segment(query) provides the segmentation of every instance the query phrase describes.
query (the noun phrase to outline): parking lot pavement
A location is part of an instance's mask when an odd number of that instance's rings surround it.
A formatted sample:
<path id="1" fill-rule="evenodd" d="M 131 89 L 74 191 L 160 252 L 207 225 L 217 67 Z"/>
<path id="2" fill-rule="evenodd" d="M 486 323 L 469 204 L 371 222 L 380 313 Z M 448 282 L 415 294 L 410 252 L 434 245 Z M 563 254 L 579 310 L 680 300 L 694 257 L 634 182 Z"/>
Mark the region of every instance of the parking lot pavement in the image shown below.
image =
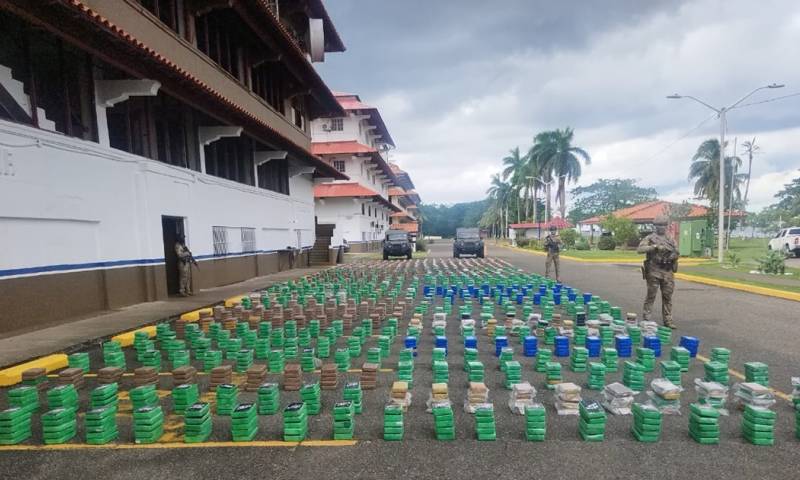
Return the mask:
<path id="1" fill-rule="evenodd" d="M 703 365 L 697 359 L 683 376 L 682 415 L 664 416 L 662 439 L 653 445 L 636 442 L 630 433 L 631 417 L 609 415 L 605 442 L 585 443 L 578 437 L 577 416 L 557 416 L 552 392 L 546 388 L 544 374 L 533 371 L 534 359 L 522 355 L 518 338 L 509 339 L 522 366 L 523 378 L 538 390 L 537 399 L 547 406 L 547 440 L 541 443 L 525 442 L 523 417 L 512 413 L 508 406 L 508 395 L 491 340 L 484 331 L 478 333 L 479 360 L 484 363 L 490 400 L 494 405 L 497 429 L 496 442 L 480 442 L 475 439 L 475 419 L 462 408 L 467 391 L 467 375 L 463 368 L 464 346 L 458 322 L 448 321 L 446 332 L 448 341 L 449 393 L 453 408 L 456 433 L 455 441 L 435 441 L 433 416 L 425 411 L 430 390 L 434 339 L 430 332 L 430 317 L 426 315 L 415 361 L 411 405 L 405 416 L 405 436 L 401 442 L 382 441 L 383 408 L 389 396 L 408 319 L 402 321 L 389 358 L 383 359 L 376 389 L 364 391 L 364 412 L 355 417 L 355 444 L 278 446 L 281 439 L 281 415 L 260 416 L 257 443 L 230 443 L 230 417 L 214 416 L 213 444 L 183 448 L 181 418 L 170 414 L 166 442 L 152 446 L 137 446 L 132 443 L 129 403 L 120 403 L 118 446 L 86 448 L 80 425 L 77 438 L 63 448 L 41 449 L 38 433 L 20 451 L 0 447 L 0 468 L 8 478 L 65 478 L 86 477 L 135 478 L 166 476 L 173 478 L 240 478 L 245 476 L 275 478 L 364 478 L 521 477 L 542 476 L 549 478 L 793 478 L 796 474 L 797 447 L 791 403 L 781 398 L 773 409 L 778 413 L 775 447 L 756 447 L 745 442 L 740 433 L 741 414 L 735 410 L 721 420 L 721 444 L 701 447 L 688 436 L 688 404 L 697 399 L 691 381 L 703 375 Z M 786 393 L 789 378 L 800 362 L 798 349 L 790 347 L 793 330 L 781 312 L 788 312 L 792 303 L 679 282 L 677 296 L 680 328 L 673 338 L 685 333 L 699 336 L 703 355 L 713 346 L 727 346 L 734 352 L 730 367 L 737 370 L 744 361 L 759 360 L 769 364 L 772 385 Z M 635 311 L 643 293 L 642 280 L 628 267 L 563 264 L 565 282 L 586 291 L 591 291 L 628 311 Z M 310 440 L 332 439 L 332 404 L 342 398 L 343 381 L 358 379 L 358 371 L 341 375 L 338 390 L 322 392 L 323 411 L 309 420 Z M 505 261 L 523 270 L 542 273 L 543 259 L 500 249 L 490 249 L 490 262 Z M 481 264 L 473 260 L 450 260 L 451 248 L 445 243 L 435 243 L 423 265 L 446 265 L 449 261 L 456 270 L 469 270 Z M 163 407 L 170 412 L 172 377 L 168 373 L 159 378 Z M 587 373 L 572 372 L 568 367 L 569 359 L 561 358 L 564 380 L 585 386 Z M 371 272 L 384 267 L 401 268 L 403 261 L 371 262 Z M 282 406 L 300 399 L 298 392 L 280 392 Z M 93 365 L 101 365 L 100 349 L 88 349 Z M 600 400 L 601 393 L 583 388 L 583 399 Z M 606 383 L 622 380 L 622 368 L 606 376 Z M 240 393 L 239 402 L 255 401 L 255 393 Z M 127 391 L 132 385 L 132 378 L 124 376 L 120 390 Z M 200 389 L 207 392 L 208 376 L 199 375 Z M 356 370 L 365 360 L 365 353 L 351 362 Z M 132 351 L 126 351 L 129 367 L 136 365 Z M 319 374 L 305 373 L 304 380 L 313 382 Z M 369 338 L 362 351 L 376 344 L 377 338 Z M 204 399 L 214 403 L 213 393 L 205 393 Z M 280 376 L 271 374 L 268 379 L 279 382 Z M 85 406 L 88 387 L 81 394 Z M 234 383 L 243 382 L 242 376 L 234 376 Z M 41 430 L 35 419 L 33 432 Z M 0 406 L 7 404 L 3 393 Z"/>

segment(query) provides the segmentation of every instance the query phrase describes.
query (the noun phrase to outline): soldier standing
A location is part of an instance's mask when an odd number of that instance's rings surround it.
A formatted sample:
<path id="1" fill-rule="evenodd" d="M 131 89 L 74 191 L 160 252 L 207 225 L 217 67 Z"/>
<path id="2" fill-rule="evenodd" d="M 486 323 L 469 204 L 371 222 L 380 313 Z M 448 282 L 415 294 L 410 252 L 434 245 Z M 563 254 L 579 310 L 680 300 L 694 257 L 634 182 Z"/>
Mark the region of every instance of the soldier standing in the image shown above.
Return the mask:
<path id="1" fill-rule="evenodd" d="M 174 247 L 178 260 L 179 284 L 179 294 L 182 296 L 186 296 L 193 295 L 190 282 L 191 264 L 196 262 L 191 252 L 185 244 L 185 235 L 177 235 L 176 242 Z"/>
<path id="2" fill-rule="evenodd" d="M 559 256 L 561 247 L 563 243 L 558 233 L 556 226 L 552 225 L 549 227 L 550 233 L 544 238 L 544 245 L 547 252 L 546 267 L 546 277 L 550 278 L 551 263 L 554 267 L 555 271 L 555 277 L 557 282 L 560 282 L 560 260 Z"/>
<path id="3" fill-rule="evenodd" d="M 654 219 L 655 232 L 650 234 L 641 241 L 637 249 L 637 253 L 645 253 L 646 257 L 642 270 L 643 276 L 647 284 L 647 293 L 643 308 L 643 319 L 649 321 L 652 313 L 652 309 L 658 289 L 661 291 L 663 324 L 672 329 L 676 328 L 672 318 L 672 297 L 674 290 L 674 274 L 677 270 L 678 260 L 679 255 L 674 240 L 666 234 L 668 219 L 665 215 L 660 215 Z"/>

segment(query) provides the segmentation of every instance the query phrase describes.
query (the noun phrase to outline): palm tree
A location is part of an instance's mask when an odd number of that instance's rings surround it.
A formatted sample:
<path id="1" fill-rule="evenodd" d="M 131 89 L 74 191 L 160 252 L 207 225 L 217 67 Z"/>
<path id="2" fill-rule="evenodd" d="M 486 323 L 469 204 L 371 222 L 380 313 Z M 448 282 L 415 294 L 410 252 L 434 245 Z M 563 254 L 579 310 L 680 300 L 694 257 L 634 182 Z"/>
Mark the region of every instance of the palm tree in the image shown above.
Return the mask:
<path id="1" fill-rule="evenodd" d="M 505 237 L 508 229 L 508 204 L 511 198 L 513 190 L 511 185 L 501 179 L 499 174 L 492 175 L 492 181 L 490 186 L 486 192 L 491 200 L 494 207 L 497 211 L 501 212 L 501 228 Z"/>
<path id="2" fill-rule="evenodd" d="M 516 198 L 517 222 L 520 223 L 520 212 L 519 195 L 520 191 L 524 190 L 524 201 L 527 202 L 527 196 L 528 192 L 527 183 L 525 177 L 525 168 L 527 161 L 526 156 L 520 156 L 519 146 L 509 151 L 509 155 L 503 158 L 503 164 L 505 168 L 502 173 L 503 180 L 508 180 L 510 177 L 510 183 L 514 190 L 514 197 Z M 525 217 L 527 217 L 527 203 L 525 203 Z"/>
<path id="3" fill-rule="evenodd" d="M 708 199 L 714 209 L 718 205 L 719 185 L 719 169 L 720 145 L 718 139 L 709 139 L 701 143 L 692 159 L 692 163 L 690 167 L 689 180 L 694 182 L 694 192 L 697 197 Z M 735 174 L 733 169 L 737 169 L 741 166 L 742 160 L 738 157 L 725 157 L 725 166 L 726 176 L 724 188 L 726 198 L 733 194 L 735 199 L 734 203 L 741 201 L 741 192 L 740 188 L 746 177 L 746 174 Z"/>
<path id="4" fill-rule="evenodd" d="M 743 205 L 746 209 L 748 197 L 751 178 L 752 167 L 753 157 L 760 148 L 760 147 L 756 145 L 756 138 L 754 137 L 752 141 L 747 141 L 743 142 L 743 147 L 748 158 L 748 170 L 746 176 L 746 182 L 745 193 L 743 199 Z"/>
<path id="5" fill-rule="evenodd" d="M 534 140 L 533 152 L 538 158 L 541 173 L 545 182 L 552 182 L 554 177 L 558 179 L 558 185 L 556 194 L 559 204 L 562 219 L 566 214 L 566 182 L 577 182 L 582 173 L 581 158 L 587 166 L 592 162 L 589 155 L 584 149 L 572 145 L 574 130 L 567 126 L 564 130 L 559 129 L 538 133 Z M 550 184 L 548 183 L 546 188 L 547 192 L 546 204 L 549 212 L 550 194 Z"/>

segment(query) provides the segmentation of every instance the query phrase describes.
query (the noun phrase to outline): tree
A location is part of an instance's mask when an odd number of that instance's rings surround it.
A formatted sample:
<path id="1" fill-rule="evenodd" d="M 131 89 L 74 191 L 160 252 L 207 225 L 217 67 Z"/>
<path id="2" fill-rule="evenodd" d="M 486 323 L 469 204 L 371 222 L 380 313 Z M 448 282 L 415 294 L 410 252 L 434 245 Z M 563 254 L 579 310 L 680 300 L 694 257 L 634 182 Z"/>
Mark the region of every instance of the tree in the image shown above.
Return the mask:
<path id="1" fill-rule="evenodd" d="M 621 217 L 616 217 L 612 215 L 608 215 L 602 222 L 601 225 L 604 230 L 611 232 L 617 244 L 622 246 L 624 248 L 631 242 L 639 238 L 638 230 L 635 224 L 629 218 Z"/>
<path id="2" fill-rule="evenodd" d="M 503 158 L 503 164 L 505 167 L 502 173 L 503 180 L 510 180 L 516 202 L 517 218 L 517 222 L 520 222 L 520 216 L 519 193 L 524 190 L 524 202 L 527 202 L 528 188 L 528 183 L 526 179 L 527 159 L 527 155 L 521 155 L 519 146 L 509 151 L 509 155 Z M 525 217 L 527 217 L 527 203 L 525 203 Z"/>
<path id="3" fill-rule="evenodd" d="M 464 227 L 473 227 L 478 226 L 481 219 L 489 208 L 489 203 L 485 200 L 473 202 L 459 203 L 450 205 L 432 204 L 424 204 L 420 205 L 420 211 L 426 220 L 422 223 L 422 230 L 425 235 L 437 235 L 446 237 L 450 237 L 454 235 L 457 228 Z"/>
<path id="4" fill-rule="evenodd" d="M 719 173 L 720 146 L 718 139 L 710 139 L 701 143 L 693 157 L 690 167 L 689 180 L 694 182 L 694 192 L 697 197 L 708 199 L 711 205 L 711 209 L 715 211 L 719 203 L 718 199 L 720 182 Z M 726 177 L 724 181 L 724 191 L 725 199 L 729 199 L 732 192 L 734 196 L 734 205 L 728 205 L 729 209 L 741 201 L 741 186 L 745 178 L 745 174 L 735 174 L 733 169 L 741 167 L 741 159 L 737 157 L 725 157 L 725 164 Z"/>
<path id="5" fill-rule="evenodd" d="M 657 191 L 653 188 L 638 187 L 635 179 L 600 179 L 593 184 L 572 189 L 570 193 L 574 198 L 573 206 L 569 214 L 569 218 L 574 224 L 587 218 L 610 213 L 623 208 L 657 199 Z"/>
<path id="6" fill-rule="evenodd" d="M 773 206 L 791 216 L 795 216 L 800 215 L 800 177 L 794 179 L 789 183 L 784 185 L 784 188 L 775 195 L 775 196 L 779 201 L 775 204 Z"/>
<path id="7" fill-rule="evenodd" d="M 513 189 L 510 184 L 501 180 L 499 174 L 493 175 L 491 184 L 486 193 L 489 195 L 490 202 L 498 209 L 502 212 L 502 217 L 501 226 L 502 236 L 505 237 L 508 230 L 508 206 L 512 196 Z"/>
<path id="8" fill-rule="evenodd" d="M 558 129 L 551 131 L 542 132 L 536 135 L 532 152 L 536 156 L 543 179 L 547 184 L 546 188 L 548 197 L 546 204 L 549 205 L 550 199 L 550 183 L 555 177 L 558 181 L 556 196 L 558 200 L 562 218 L 566 217 L 566 182 L 577 182 L 582 173 L 581 160 L 588 166 L 592 161 L 589 155 L 584 149 L 572 145 L 574 130 L 567 126 L 564 130 Z"/>
<path id="9" fill-rule="evenodd" d="M 748 168 L 746 176 L 746 181 L 745 192 L 743 200 L 743 205 L 745 209 L 747 205 L 751 177 L 753 157 L 757 152 L 761 148 L 756 145 L 756 138 L 754 137 L 752 141 L 748 140 L 748 141 L 743 142 L 743 147 L 748 158 Z"/>

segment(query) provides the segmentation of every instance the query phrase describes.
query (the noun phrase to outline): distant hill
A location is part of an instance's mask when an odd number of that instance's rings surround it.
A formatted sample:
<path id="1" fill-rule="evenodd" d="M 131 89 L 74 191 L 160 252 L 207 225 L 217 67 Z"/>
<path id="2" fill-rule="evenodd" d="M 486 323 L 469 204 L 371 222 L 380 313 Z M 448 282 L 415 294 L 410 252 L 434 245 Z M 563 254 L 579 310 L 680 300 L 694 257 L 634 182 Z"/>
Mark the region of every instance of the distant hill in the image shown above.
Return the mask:
<path id="1" fill-rule="evenodd" d="M 488 202 L 485 200 L 470 202 L 451 204 L 422 204 L 420 208 L 423 217 L 422 230 L 424 235 L 432 235 L 446 237 L 453 237 L 457 228 L 466 227 L 477 227 L 480 219 L 483 214 L 488 207 Z"/>

